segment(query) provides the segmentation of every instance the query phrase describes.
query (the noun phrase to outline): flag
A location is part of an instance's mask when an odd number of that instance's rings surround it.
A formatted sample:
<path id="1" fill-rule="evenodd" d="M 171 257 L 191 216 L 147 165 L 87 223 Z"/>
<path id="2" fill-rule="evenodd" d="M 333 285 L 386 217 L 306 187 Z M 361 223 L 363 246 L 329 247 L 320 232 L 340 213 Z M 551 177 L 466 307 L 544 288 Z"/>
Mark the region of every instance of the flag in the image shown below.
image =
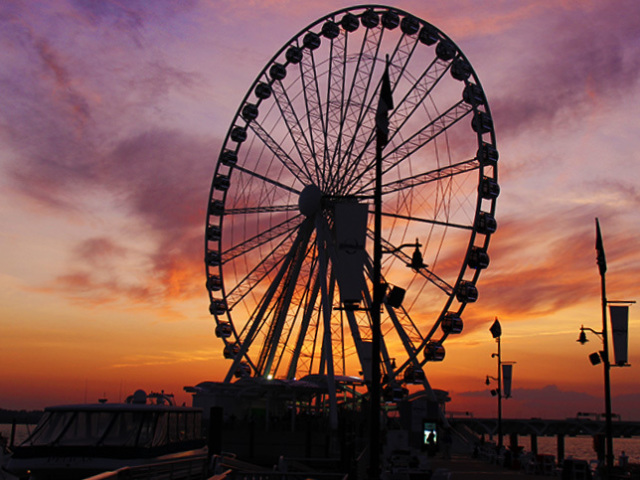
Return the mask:
<path id="1" fill-rule="evenodd" d="M 385 70 L 383 75 L 379 100 L 376 115 L 376 138 L 378 150 L 382 150 L 387 145 L 389 134 L 389 124 L 388 111 L 394 108 L 389 77 L 389 61 L 387 55 Z"/>
<path id="2" fill-rule="evenodd" d="M 597 262 L 601 276 L 603 276 L 607 270 L 605 254 L 603 244 L 599 223 L 598 218 L 596 218 L 596 242 L 597 258 Z"/>
<path id="3" fill-rule="evenodd" d="M 501 330 L 501 326 L 497 318 L 497 316 L 494 322 L 490 328 L 490 332 L 492 333 L 493 338 L 497 338 L 501 336 L 502 331 Z"/>

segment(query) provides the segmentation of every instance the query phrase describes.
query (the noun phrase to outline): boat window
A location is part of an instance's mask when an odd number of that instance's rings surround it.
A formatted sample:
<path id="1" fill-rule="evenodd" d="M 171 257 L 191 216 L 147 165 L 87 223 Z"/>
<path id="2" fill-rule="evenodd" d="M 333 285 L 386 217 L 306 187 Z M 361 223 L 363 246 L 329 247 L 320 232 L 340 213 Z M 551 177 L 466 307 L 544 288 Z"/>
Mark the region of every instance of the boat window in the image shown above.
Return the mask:
<path id="1" fill-rule="evenodd" d="M 186 415 L 184 412 L 180 412 L 179 414 L 178 412 L 178 423 L 177 425 L 178 429 L 178 440 L 185 440 L 186 434 Z"/>
<path id="2" fill-rule="evenodd" d="M 156 421 L 158 417 L 157 413 L 147 412 L 144 417 L 138 440 L 137 445 L 147 447 L 151 446 L 154 436 L 154 429 L 156 425 Z"/>
<path id="3" fill-rule="evenodd" d="M 185 439 L 190 440 L 194 439 L 195 438 L 194 427 L 194 421 L 195 417 L 192 413 L 189 413 L 185 414 L 186 419 L 185 438 Z"/>
<path id="4" fill-rule="evenodd" d="M 105 445 L 116 446 L 134 446 L 140 429 L 143 413 L 141 412 L 118 412 L 117 416 L 115 420 L 104 438 L 102 443 Z"/>
<path id="5" fill-rule="evenodd" d="M 79 445 L 83 446 L 96 445 L 98 441 L 103 435 L 110 422 L 112 415 L 108 412 L 90 412 L 79 412 L 74 416 L 69 425 L 65 430 L 62 436 L 56 443 L 60 445 Z"/>
<path id="6" fill-rule="evenodd" d="M 21 445 L 26 446 L 34 446 L 51 445 L 58 439 L 73 416 L 73 412 L 47 412 L 41 420 L 31 436 Z"/>
<path id="7" fill-rule="evenodd" d="M 194 416 L 194 438 L 199 440 L 202 436 L 202 418 L 200 412 L 197 412 Z"/>
<path id="8" fill-rule="evenodd" d="M 176 413 L 175 412 L 171 412 L 170 414 L 169 412 L 169 440 L 170 442 L 174 442 L 178 440 L 178 418 Z"/>
<path id="9" fill-rule="evenodd" d="M 168 414 L 164 413 L 165 414 L 160 414 L 157 420 L 155 432 L 152 445 L 153 447 L 165 445 L 167 443 L 168 431 Z"/>

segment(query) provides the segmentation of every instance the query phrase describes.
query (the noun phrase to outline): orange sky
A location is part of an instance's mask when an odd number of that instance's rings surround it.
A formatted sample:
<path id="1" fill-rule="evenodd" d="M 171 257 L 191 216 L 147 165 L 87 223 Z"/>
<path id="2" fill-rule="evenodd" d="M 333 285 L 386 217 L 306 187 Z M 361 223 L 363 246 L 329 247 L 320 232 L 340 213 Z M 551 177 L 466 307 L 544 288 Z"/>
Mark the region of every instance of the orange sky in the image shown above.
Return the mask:
<path id="1" fill-rule="evenodd" d="M 182 403 L 191 401 L 181 388 L 207 380 L 221 380 L 228 367 L 210 315 L 202 260 L 208 191 L 219 148 L 235 112 L 256 75 L 279 48 L 306 25 L 348 3 L 295 1 L 195 2 L 101 2 L 4 2 L 0 8 L 0 170 L 0 219 L 4 227 L 0 235 L 0 341 L 3 363 L 0 373 L 0 408 L 40 408 L 46 405 L 107 398 L 120 400 L 138 388 L 173 392 Z M 595 335 L 585 347 L 576 342 L 581 324 L 601 329 L 599 277 L 595 259 L 595 218 L 600 217 L 608 263 L 607 286 L 610 299 L 638 299 L 640 213 L 638 112 L 640 105 L 640 39 L 636 25 L 640 7 L 632 0 L 556 2 L 506 0 L 429 2 L 390 2 L 437 26 L 460 46 L 480 77 L 494 116 L 500 159 L 499 227 L 490 245 L 491 265 L 479 280 L 480 299 L 465 310 L 465 331 L 446 341 L 446 361 L 426 366 L 431 386 L 450 391 L 452 411 L 473 411 L 476 416 L 494 415 L 495 401 L 484 384 L 485 376 L 496 374 L 495 345 L 487 328 L 498 315 L 503 327 L 503 360 L 514 361 L 514 395 L 504 403 L 505 416 L 570 417 L 578 411 L 602 411 L 602 367 L 591 367 L 586 356 L 600 347 Z M 630 312 L 630 367 L 612 370 L 613 410 L 627 418 L 640 419 L 640 389 L 635 371 L 640 360 L 640 316 L 635 305 Z"/>

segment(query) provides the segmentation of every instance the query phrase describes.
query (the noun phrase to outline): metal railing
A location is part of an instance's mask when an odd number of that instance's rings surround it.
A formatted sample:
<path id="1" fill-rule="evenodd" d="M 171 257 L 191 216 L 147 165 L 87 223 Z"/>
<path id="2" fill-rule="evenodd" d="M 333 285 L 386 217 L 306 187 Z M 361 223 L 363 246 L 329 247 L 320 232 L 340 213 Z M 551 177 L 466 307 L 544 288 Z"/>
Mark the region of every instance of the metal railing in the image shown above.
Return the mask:
<path id="1" fill-rule="evenodd" d="M 207 463 L 207 457 L 203 455 L 199 457 L 135 466 L 124 467 L 114 471 L 104 472 L 85 479 L 86 480 L 147 480 L 151 479 L 156 480 L 202 480 L 207 479 L 208 474 Z"/>

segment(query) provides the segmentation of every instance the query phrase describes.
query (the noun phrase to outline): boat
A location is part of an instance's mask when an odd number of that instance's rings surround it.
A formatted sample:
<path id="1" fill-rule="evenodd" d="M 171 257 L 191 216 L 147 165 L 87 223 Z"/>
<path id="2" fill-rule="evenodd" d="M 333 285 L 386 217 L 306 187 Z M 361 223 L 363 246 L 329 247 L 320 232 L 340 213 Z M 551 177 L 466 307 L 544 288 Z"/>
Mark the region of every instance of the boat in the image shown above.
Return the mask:
<path id="1" fill-rule="evenodd" d="M 47 407 L 41 420 L 28 438 L 13 448 L 13 452 L 6 466 L 7 470 L 20 478 L 28 478 L 32 480 L 81 479 L 103 472 L 112 471 L 126 467 L 182 461 L 189 459 L 206 461 L 207 450 L 202 427 L 202 409 L 175 405 L 172 395 L 161 393 L 147 393 L 139 389 L 123 403 L 109 403 L 103 399 L 94 404 L 67 405 Z"/>

